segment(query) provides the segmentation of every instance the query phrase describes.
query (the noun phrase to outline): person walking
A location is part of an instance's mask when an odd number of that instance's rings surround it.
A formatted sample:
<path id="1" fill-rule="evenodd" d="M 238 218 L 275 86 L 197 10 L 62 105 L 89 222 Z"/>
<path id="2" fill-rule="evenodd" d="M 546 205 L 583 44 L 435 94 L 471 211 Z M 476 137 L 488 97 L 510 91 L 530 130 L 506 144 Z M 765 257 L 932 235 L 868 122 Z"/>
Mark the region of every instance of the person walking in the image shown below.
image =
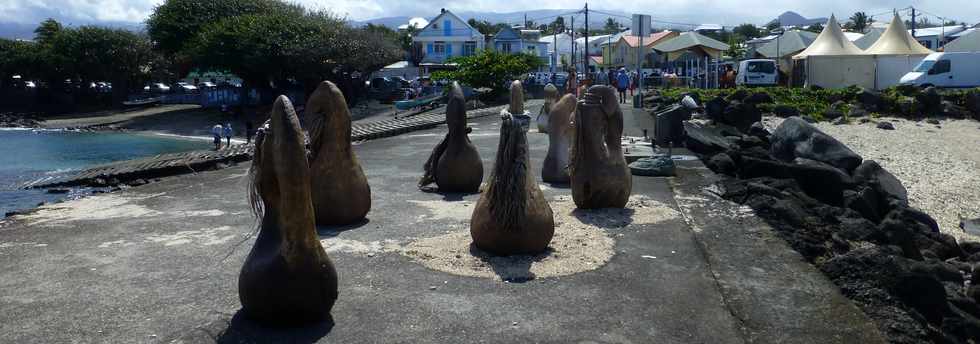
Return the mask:
<path id="1" fill-rule="evenodd" d="M 223 128 L 221 124 L 217 123 L 211 128 L 211 132 L 213 136 L 213 143 L 215 147 L 215 150 L 220 150 L 221 146 L 221 136 L 223 132 Z"/>
<path id="2" fill-rule="evenodd" d="M 223 132 L 226 139 L 227 140 L 226 147 L 230 147 L 230 140 L 233 134 L 233 130 L 231 125 L 230 122 L 228 124 L 227 122 L 223 128 Z"/>
<path id="3" fill-rule="evenodd" d="M 619 93 L 620 103 L 625 104 L 626 102 L 626 91 L 630 83 L 629 77 L 626 72 L 625 68 L 621 68 L 616 78 L 616 87 Z"/>

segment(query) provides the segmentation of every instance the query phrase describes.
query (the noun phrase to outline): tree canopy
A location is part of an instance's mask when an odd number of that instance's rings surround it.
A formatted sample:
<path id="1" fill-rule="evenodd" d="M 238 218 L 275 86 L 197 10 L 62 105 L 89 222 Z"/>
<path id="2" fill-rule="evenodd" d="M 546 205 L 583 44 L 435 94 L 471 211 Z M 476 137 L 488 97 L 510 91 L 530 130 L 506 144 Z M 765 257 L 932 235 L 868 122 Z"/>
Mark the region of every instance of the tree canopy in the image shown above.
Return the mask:
<path id="1" fill-rule="evenodd" d="M 492 90 L 490 96 L 494 97 L 506 90 L 507 81 L 521 78 L 525 74 L 541 65 L 540 58 L 529 54 L 510 54 L 487 50 L 483 50 L 475 55 L 454 57 L 449 59 L 449 63 L 456 63 L 458 67 L 454 70 L 433 72 L 433 79 L 441 79 L 456 80 L 463 84 L 476 88 L 488 88 Z"/>
<path id="2" fill-rule="evenodd" d="M 167 0 L 153 11 L 146 22 L 147 32 L 156 43 L 158 48 L 165 53 L 172 54 L 179 52 L 206 26 L 226 18 L 252 14 L 270 14 L 301 15 L 305 12 L 302 7 L 275 0 L 211 0 L 207 1 L 193 0 Z"/>
<path id="3" fill-rule="evenodd" d="M 863 12 L 856 12 L 850 17 L 848 22 L 845 24 L 845 28 L 859 32 L 863 33 L 872 24 L 874 20 L 865 13 Z"/>

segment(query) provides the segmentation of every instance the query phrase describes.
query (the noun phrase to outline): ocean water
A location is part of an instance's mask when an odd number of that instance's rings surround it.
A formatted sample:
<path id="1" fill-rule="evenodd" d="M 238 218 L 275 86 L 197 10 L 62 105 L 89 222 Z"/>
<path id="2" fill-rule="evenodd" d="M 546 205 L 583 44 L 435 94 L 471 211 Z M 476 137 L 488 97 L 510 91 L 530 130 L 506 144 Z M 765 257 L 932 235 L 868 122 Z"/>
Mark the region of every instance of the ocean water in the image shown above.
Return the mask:
<path id="1" fill-rule="evenodd" d="M 204 149 L 208 149 L 211 145 L 205 140 L 195 140 L 146 134 L 107 132 L 84 132 L 53 130 L 0 129 L 0 218 L 10 211 L 35 208 L 41 202 L 52 202 L 60 199 L 77 197 L 90 191 L 83 189 L 74 189 L 68 194 L 49 194 L 44 190 L 20 190 L 23 184 L 46 176 L 66 174 L 100 164 L 167 153 Z"/>

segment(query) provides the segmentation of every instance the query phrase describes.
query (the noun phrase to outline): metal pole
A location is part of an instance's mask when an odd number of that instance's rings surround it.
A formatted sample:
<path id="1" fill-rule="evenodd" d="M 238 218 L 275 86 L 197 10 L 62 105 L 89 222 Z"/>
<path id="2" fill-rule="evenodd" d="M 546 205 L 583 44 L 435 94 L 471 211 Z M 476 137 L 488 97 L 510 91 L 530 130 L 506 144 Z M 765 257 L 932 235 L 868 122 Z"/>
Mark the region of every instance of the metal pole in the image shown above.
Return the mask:
<path id="1" fill-rule="evenodd" d="M 558 53 L 557 38 L 558 32 L 557 27 L 556 27 L 553 33 L 553 45 L 552 60 L 553 60 L 551 68 L 551 73 L 553 74 L 555 73 L 555 69 L 557 65 L 558 59 Z"/>
<path id="2" fill-rule="evenodd" d="M 589 28 L 588 5 L 586 1 L 585 8 L 585 30 L 584 41 L 585 45 L 584 52 L 584 72 L 586 75 L 586 80 L 591 80 L 590 72 L 589 71 L 589 67 L 590 61 L 588 49 L 589 49 Z"/>
<path id="3" fill-rule="evenodd" d="M 572 76 L 573 78 L 577 78 L 577 67 L 575 61 L 576 46 L 574 26 L 574 15 L 571 18 L 571 44 L 572 48 L 571 55 L 571 59 L 570 63 L 573 69 L 575 69 L 575 75 Z M 575 79 L 576 84 L 578 79 Z"/>
<path id="4" fill-rule="evenodd" d="M 914 39 L 916 35 L 916 11 L 914 7 L 911 7 L 912 12 L 911 13 L 911 34 Z"/>
<path id="5" fill-rule="evenodd" d="M 639 35 L 638 43 L 637 62 L 637 70 L 636 70 L 638 81 L 637 94 L 639 99 L 637 108 L 642 108 L 643 92 L 643 80 L 641 71 L 642 69 L 642 59 L 644 47 L 643 42 L 643 35 L 644 31 L 642 27 L 644 22 L 641 19 L 639 25 L 641 29 Z"/>

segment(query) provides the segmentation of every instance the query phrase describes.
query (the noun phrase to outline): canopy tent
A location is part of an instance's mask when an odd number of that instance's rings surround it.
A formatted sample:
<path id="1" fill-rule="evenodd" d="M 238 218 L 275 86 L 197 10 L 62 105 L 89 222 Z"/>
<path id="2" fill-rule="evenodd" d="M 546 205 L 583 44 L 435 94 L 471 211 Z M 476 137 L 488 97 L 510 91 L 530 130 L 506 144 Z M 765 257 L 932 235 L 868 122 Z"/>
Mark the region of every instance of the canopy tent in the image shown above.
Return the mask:
<path id="1" fill-rule="evenodd" d="M 803 60 L 805 71 L 806 85 L 828 88 L 840 88 L 855 85 L 867 88 L 874 88 L 874 60 L 873 56 L 866 55 L 845 36 L 836 18 L 831 16 L 820 35 L 804 50 L 792 58 L 796 60 Z"/>
<path id="2" fill-rule="evenodd" d="M 860 38 L 852 42 L 858 47 L 863 50 L 867 49 L 877 41 L 885 31 L 885 28 L 873 27 L 868 29 L 868 32 L 866 33 Z"/>
<path id="3" fill-rule="evenodd" d="M 818 34 L 808 31 L 792 30 L 786 32 L 775 39 L 758 48 L 755 53 L 762 57 L 767 58 L 778 59 L 780 67 L 783 71 L 788 73 L 791 65 L 791 60 L 792 56 L 807 48 L 816 38 Z"/>
<path id="4" fill-rule="evenodd" d="M 946 44 L 944 47 L 944 52 L 980 52 L 980 28 L 969 32 L 960 36 L 951 42 Z"/>
<path id="5" fill-rule="evenodd" d="M 729 45 L 692 31 L 682 33 L 676 37 L 655 45 L 653 49 L 667 54 L 668 61 L 674 61 L 686 52 L 689 51 L 701 56 L 709 56 L 716 59 L 720 59 L 723 52 L 729 50 Z"/>
<path id="6" fill-rule="evenodd" d="M 878 40 L 864 52 L 875 57 L 875 89 L 882 89 L 898 85 L 902 76 L 908 73 L 926 57 L 933 52 L 918 42 L 907 30 L 903 20 L 896 13 L 888 27 Z"/>

